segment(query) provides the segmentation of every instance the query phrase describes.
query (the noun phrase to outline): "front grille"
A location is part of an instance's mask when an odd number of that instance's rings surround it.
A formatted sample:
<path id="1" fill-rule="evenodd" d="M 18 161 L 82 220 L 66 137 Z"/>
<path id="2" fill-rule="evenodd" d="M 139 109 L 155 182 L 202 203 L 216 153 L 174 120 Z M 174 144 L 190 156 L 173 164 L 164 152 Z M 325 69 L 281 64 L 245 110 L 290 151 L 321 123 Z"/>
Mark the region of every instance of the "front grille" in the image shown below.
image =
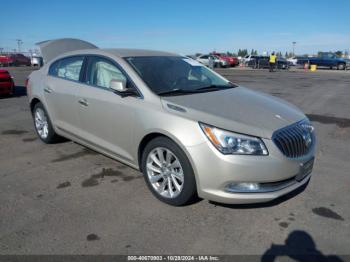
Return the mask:
<path id="1" fill-rule="evenodd" d="M 286 156 L 290 158 L 295 158 L 300 157 L 307 154 L 312 147 L 314 143 L 315 138 L 312 130 L 313 130 L 312 126 L 310 125 L 308 121 L 302 121 L 286 127 L 278 130 L 273 134 L 272 138 L 274 142 L 281 152 Z M 305 125 L 308 125 L 312 128 L 306 128 Z"/>

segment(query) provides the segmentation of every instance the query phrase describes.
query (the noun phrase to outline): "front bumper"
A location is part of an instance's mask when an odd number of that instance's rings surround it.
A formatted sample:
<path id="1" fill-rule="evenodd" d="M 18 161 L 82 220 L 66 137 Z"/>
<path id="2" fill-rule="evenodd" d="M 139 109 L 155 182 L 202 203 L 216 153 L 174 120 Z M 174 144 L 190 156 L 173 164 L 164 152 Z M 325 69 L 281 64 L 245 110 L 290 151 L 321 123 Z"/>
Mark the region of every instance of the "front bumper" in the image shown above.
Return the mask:
<path id="1" fill-rule="evenodd" d="M 270 139 L 262 139 L 269 150 L 269 156 L 223 155 L 208 141 L 204 143 L 186 148 L 190 156 L 196 177 L 198 195 L 203 198 L 221 203 L 236 204 L 267 202 L 293 191 L 307 182 L 310 178 L 311 174 L 306 175 L 301 181 L 294 178 L 300 173 L 301 165 L 314 157 L 315 150 L 315 146 L 303 157 L 292 159 L 284 156 Z M 258 192 L 250 193 L 252 192 L 237 193 L 228 191 L 228 186 L 233 183 L 257 183 L 265 186 L 265 190 Z"/>

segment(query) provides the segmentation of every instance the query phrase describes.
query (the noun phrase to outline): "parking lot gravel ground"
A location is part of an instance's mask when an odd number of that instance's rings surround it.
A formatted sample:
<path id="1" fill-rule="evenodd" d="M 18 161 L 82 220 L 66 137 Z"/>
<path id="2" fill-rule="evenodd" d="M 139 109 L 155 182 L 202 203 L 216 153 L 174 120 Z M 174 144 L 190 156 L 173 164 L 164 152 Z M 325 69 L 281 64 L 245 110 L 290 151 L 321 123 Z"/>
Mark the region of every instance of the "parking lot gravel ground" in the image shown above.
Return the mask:
<path id="1" fill-rule="evenodd" d="M 0 98 L 0 254 L 218 254 L 292 254 L 319 253 L 338 256 L 350 254 L 350 111 L 350 72 L 329 71 L 305 72 L 301 70 L 282 71 L 270 73 L 266 70 L 222 69 L 217 71 L 234 82 L 261 92 L 265 92 L 293 103 L 303 110 L 313 122 L 317 133 L 317 154 L 312 178 L 307 188 L 267 204 L 251 205 L 222 205 L 205 200 L 183 207 L 173 207 L 162 203 L 152 196 L 139 172 L 109 158 L 69 141 L 53 145 L 44 145 L 35 134 L 25 92 L 24 82 L 32 68 L 9 68 L 17 86 L 15 96 Z"/>

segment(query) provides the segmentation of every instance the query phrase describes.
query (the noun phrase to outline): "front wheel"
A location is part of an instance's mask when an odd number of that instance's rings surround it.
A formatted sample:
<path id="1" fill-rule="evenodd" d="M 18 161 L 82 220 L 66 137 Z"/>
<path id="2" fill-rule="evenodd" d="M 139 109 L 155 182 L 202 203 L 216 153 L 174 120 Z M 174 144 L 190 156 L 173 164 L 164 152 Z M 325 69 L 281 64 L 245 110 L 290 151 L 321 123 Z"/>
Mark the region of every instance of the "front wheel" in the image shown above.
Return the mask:
<path id="1" fill-rule="evenodd" d="M 36 132 L 39 137 L 43 142 L 48 144 L 57 142 L 59 140 L 59 136 L 56 134 L 54 130 L 50 119 L 42 103 L 41 104 L 40 102 L 35 105 L 32 113 L 33 115 L 34 124 Z"/>
<path id="2" fill-rule="evenodd" d="M 149 142 L 144 151 L 142 157 L 142 169 L 146 183 L 153 194 L 160 200 L 168 204 L 176 206 L 185 205 L 195 198 L 196 194 L 196 184 L 193 169 L 186 155 L 178 145 L 168 138 L 164 137 L 158 137 Z"/>

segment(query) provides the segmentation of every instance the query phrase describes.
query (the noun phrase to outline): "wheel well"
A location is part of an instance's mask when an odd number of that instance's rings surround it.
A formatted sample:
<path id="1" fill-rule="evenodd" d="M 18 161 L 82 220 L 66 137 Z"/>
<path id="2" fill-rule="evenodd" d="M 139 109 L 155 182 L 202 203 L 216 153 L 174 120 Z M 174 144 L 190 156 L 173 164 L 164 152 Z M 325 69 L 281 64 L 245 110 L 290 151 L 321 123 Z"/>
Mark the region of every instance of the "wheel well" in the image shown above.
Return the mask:
<path id="1" fill-rule="evenodd" d="M 35 105 L 40 102 L 40 100 L 36 98 L 32 99 L 32 101 L 30 102 L 30 106 L 31 112 L 33 112 Z"/>
<path id="2" fill-rule="evenodd" d="M 141 163 L 142 155 L 146 146 L 149 142 L 157 137 L 166 137 L 170 139 L 172 139 L 163 134 L 159 133 L 151 133 L 147 135 L 146 135 L 141 141 L 138 148 L 138 158 L 139 168 L 142 173 L 142 167 Z"/>

